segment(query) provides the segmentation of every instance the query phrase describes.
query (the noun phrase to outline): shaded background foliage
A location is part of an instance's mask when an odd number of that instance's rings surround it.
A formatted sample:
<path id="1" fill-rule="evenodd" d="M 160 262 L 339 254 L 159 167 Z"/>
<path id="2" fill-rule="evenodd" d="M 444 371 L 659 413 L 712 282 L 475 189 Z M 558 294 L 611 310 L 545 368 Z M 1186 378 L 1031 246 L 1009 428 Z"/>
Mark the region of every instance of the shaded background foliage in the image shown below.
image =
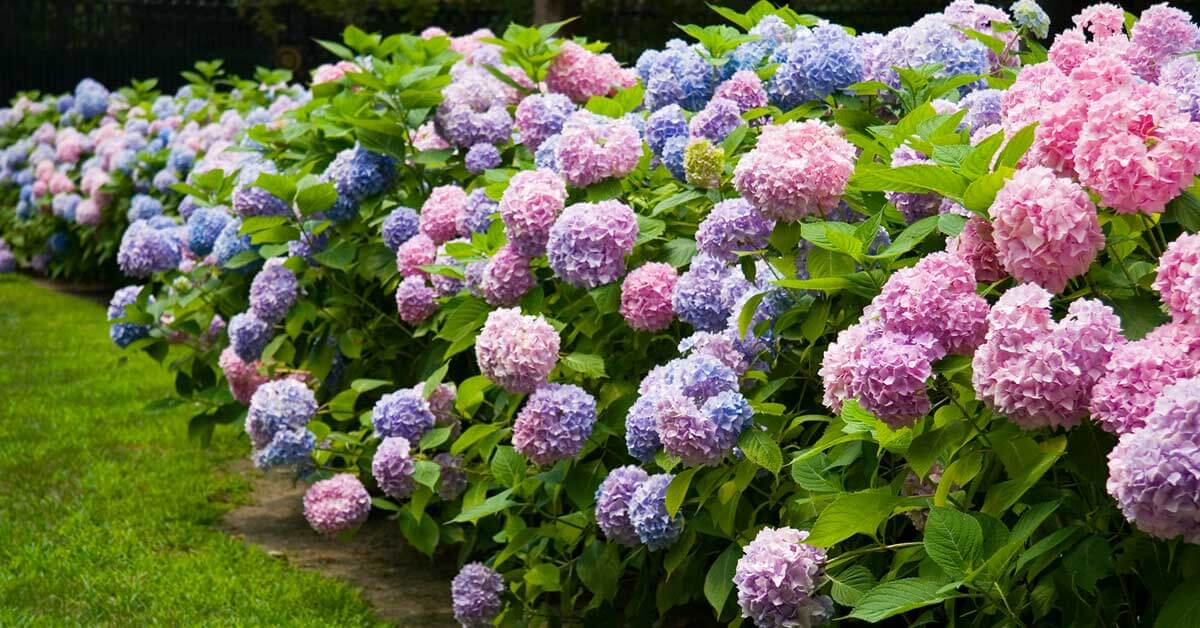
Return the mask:
<path id="1" fill-rule="evenodd" d="M 228 71 L 248 76 L 256 65 L 284 67 L 303 73 L 329 58 L 312 39 L 338 39 L 345 25 L 353 23 L 368 31 L 399 32 L 419 30 L 433 23 L 459 33 L 486 26 L 498 31 L 510 22 L 527 23 L 581 16 L 567 31 L 610 43 L 612 52 L 623 61 L 632 62 L 643 48 L 660 47 L 667 39 L 681 35 L 673 23 L 713 24 L 720 18 L 697 0 L 7 0 L 0 2 L 0 99 L 8 100 L 20 90 L 67 91 L 84 75 L 110 85 L 127 83 L 131 78 L 160 77 L 163 89 L 174 89 L 183 83 L 178 74 L 199 59 L 222 58 Z M 887 31 L 946 5 L 941 0 L 800 0 L 789 3 L 797 12 L 814 14 L 861 31 Z M 1043 2 L 1058 29 L 1089 1 Z M 741 11 L 753 4 L 752 0 L 723 0 L 718 3 Z M 1154 3 L 1150 0 L 1120 3 L 1135 13 Z M 1195 10 L 1200 0 L 1174 1 L 1178 8 Z"/>

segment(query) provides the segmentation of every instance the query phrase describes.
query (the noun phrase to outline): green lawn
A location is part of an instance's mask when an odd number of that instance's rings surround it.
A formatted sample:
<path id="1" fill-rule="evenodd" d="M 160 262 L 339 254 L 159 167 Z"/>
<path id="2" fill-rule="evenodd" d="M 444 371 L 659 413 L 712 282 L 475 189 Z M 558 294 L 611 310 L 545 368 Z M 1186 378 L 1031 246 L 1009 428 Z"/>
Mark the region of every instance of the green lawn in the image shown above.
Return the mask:
<path id="1" fill-rule="evenodd" d="M 147 356 L 120 353 L 108 340 L 103 306 L 39 288 L 24 279 L 0 276 L 0 625 L 159 625 L 372 625 L 379 623 L 355 589 L 312 573 L 298 571 L 211 528 L 214 521 L 249 491 L 245 479 L 219 471 L 225 462 L 244 455 L 246 446 L 232 429 L 220 430 L 206 451 L 186 438 L 186 417 L 175 410 L 152 415 L 141 411 L 144 403 L 171 394 L 171 378 Z"/>

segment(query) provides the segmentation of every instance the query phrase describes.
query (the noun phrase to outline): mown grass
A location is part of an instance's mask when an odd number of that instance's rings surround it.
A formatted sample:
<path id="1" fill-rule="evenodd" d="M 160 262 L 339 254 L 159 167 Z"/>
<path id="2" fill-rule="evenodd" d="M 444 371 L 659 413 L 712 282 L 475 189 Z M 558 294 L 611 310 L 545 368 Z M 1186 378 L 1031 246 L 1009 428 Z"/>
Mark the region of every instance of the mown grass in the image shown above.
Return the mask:
<path id="1" fill-rule="evenodd" d="M 355 588 L 291 567 L 214 529 L 211 525 L 249 491 L 246 480 L 220 471 L 222 464 L 245 453 L 235 430 L 219 430 L 208 450 L 186 439 L 186 417 L 178 412 L 144 413 L 144 403 L 171 394 L 171 379 L 145 355 L 125 355 L 109 343 L 103 308 L 96 303 L 51 292 L 12 276 L 0 279 L 0 626 L 120 625 L 292 625 L 353 626 L 378 624 Z"/>

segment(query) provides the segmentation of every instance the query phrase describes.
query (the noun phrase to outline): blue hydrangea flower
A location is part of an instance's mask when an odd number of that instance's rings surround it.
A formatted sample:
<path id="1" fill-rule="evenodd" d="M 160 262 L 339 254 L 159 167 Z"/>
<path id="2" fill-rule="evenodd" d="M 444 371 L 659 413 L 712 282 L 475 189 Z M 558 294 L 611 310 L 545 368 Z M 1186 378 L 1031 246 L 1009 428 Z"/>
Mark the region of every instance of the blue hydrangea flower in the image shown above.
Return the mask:
<path id="1" fill-rule="evenodd" d="M 180 182 L 178 173 L 169 168 L 164 168 L 154 176 L 152 184 L 154 188 L 160 192 L 165 193 L 171 192 L 171 186 Z"/>
<path id="2" fill-rule="evenodd" d="M 688 123 L 685 118 L 683 110 L 677 105 L 669 105 L 650 114 L 646 120 L 644 133 L 646 142 L 657 156 L 662 154 L 668 141 L 676 137 L 688 137 Z"/>
<path id="3" fill-rule="evenodd" d="M 688 136 L 676 136 L 668 140 L 665 145 L 661 157 L 662 163 L 671 174 L 677 179 L 681 181 L 686 181 L 685 153 L 689 140 Z"/>
<path id="4" fill-rule="evenodd" d="M 670 474 L 655 474 L 640 483 L 629 499 L 629 518 L 640 541 L 646 545 L 649 550 L 656 551 L 671 545 L 679 536 L 683 527 L 683 518 L 681 512 L 672 517 L 668 515 L 665 504 L 666 491 L 674 476 Z"/>
<path id="5" fill-rule="evenodd" d="M 125 317 L 127 306 L 135 303 L 142 288 L 142 285 L 130 285 L 117 290 L 110 301 L 107 311 L 107 320 L 111 321 Z M 151 330 L 149 326 L 130 323 L 115 323 L 110 326 L 109 332 L 110 338 L 118 347 L 124 348 L 136 340 L 148 336 Z"/>
<path id="6" fill-rule="evenodd" d="M 293 429 L 281 430 L 275 433 L 270 442 L 252 456 L 256 466 L 261 469 L 265 469 L 281 466 L 306 466 L 310 461 L 310 455 L 317 445 L 314 433 L 307 429 Z"/>
<path id="7" fill-rule="evenodd" d="M 267 261 L 252 281 L 249 294 L 250 309 L 256 317 L 272 323 L 281 321 L 298 297 L 299 286 L 295 274 L 285 266 L 283 258 L 273 258 Z"/>
<path id="8" fill-rule="evenodd" d="M 260 319 L 250 312 L 244 312 L 233 316 L 230 320 L 227 329 L 231 344 L 236 354 L 245 362 L 250 363 L 259 359 L 263 350 L 273 337 L 273 329 L 270 323 Z"/>
<path id="9" fill-rule="evenodd" d="M 627 449 L 631 456 L 643 462 L 648 462 L 654 459 L 655 454 L 662 448 L 655 425 L 654 406 L 654 397 L 650 395 L 641 395 L 629 409 L 626 418 L 626 432 L 625 436 Z"/>
<path id="10" fill-rule="evenodd" d="M 852 36 L 839 26 L 827 23 L 821 23 L 811 29 L 799 29 L 794 41 L 776 50 L 771 57 L 771 62 L 780 64 L 774 75 L 767 83 L 767 92 L 772 102 L 782 109 L 792 109 L 810 100 L 820 100 L 833 93 L 862 80 L 863 64 L 862 52 Z"/>
<path id="11" fill-rule="evenodd" d="M 558 160 L 558 146 L 561 136 L 559 133 L 546 138 L 538 148 L 535 154 L 535 164 L 537 169 L 543 169 L 550 170 L 557 173 L 561 172 L 561 167 Z"/>
<path id="12" fill-rule="evenodd" d="M 493 222 L 493 216 L 499 209 L 499 203 L 489 198 L 484 190 L 480 188 L 473 191 L 468 195 L 463 208 L 456 220 L 456 224 L 458 235 L 465 238 L 474 233 L 486 233 Z"/>
<path id="13" fill-rule="evenodd" d="M 653 111 L 671 104 L 678 104 L 691 111 L 699 111 L 710 98 L 715 87 L 717 78 L 713 66 L 700 55 L 696 48 L 678 39 L 671 39 L 663 50 L 647 50 L 637 59 L 636 70 L 646 87 L 644 102 L 649 110 Z"/>
<path id="14" fill-rule="evenodd" d="M 190 216 L 187 220 L 188 249 L 198 257 L 204 257 L 211 253 L 218 238 L 231 219 L 222 207 L 200 207 L 191 212 Z"/>
<path id="15" fill-rule="evenodd" d="M 127 218 L 130 223 L 144 219 L 148 219 L 163 214 L 163 206 L 159 200 L 146 194 L 135 194 L 131 201 L 130 207 L 127 213 Z"/>
<path id="16" fill-rule="evenodd" d="M 50 237 L 47 242 L 48 249 L 53 257 L 57 259 L 61 259 L 66 254 L 69 249 L 70 243 L 70 236 L 64 231 L 56 231 Z"/>
<path id="17" fill-rule="evenodd" d="M 384 220 L 381 229 L 382 238 L 386 246 L 394 252 L 404 243 L 419 232 L 419 215 L 414 209 L 401 206 L 395 208 Z"/>
<path id="18" fill-rule="evenodd" d="M 172 169 L 179 173 L 187 173 L 192 167 L 196 158 L 196 152 L 185 146 L 177 146 L 171 150 L 168 159 L 168 166 Z"/>
<path id="19" fill-rule="evenodd" d="M 52 202 L 52 213 L 57 217 L 69 222 L 74 222 L 76 209 L 81 199 L 80 195 L 73 193 L 56 195 Z"/>
<path id="20" fill-rule="evenodd" d="M 181 244 L 170 231 L 156 228 L 146 220 L 138 220 L 130 225 L 123 235 L 117 254 L 117 262 L 123 273 L 131 277 L 145 277 L 153 273 L 167 271 L 177 267 L 181 259 Z"/>
<path id="21" fill-rule="evenodd" d="M 76 85 L 74 96 L 73 110 L 85 120 L 89 120 L 105 114 L 108 108 L 109 92 L 103 85 L 91 78 L 85 78 Z"/>
<path id="22" fill-rule="evenodd" d="M 383 396 L 373 407 L 372 422 L 376 435 L 382 438 L 397 436 L 405 438 L 410 442 L 418 442 L 421 436 L 434 426 L 436 419 L 426 399 L 418 392 L 411 389 L 402 389 Z"/>
<path id="23" fill-rule="evenodd" d="M 339 195 L 338 201 L 327 213 L 328 217 L 336 222 L 350 218 L 361 202 L 384 191 L 392 182 L 396 175 L 396 161 L 391 157 L 358 146 L 340 152 L 321 177 L 325 180 L 334 183 Z"/>
<path id="24" fill-rule="evenodd" d="M 698 330 L 715 331 L 724 328 L 734 303 L 741 294 L 731 295 L 726 284 L 731 282 L 735 284 L 738 278 L 745 282 L 739 270 L 726 264 L 717 258 L 701 253 L 694 256 L 688 270 L 679 277 L 673 297 L 673 304 L 678 317 Z"/>
<path id="25" fill-rule="evenodd" d="M 218 266 L 224 266 L 233 258 L 239 254 L 252 249 L 249 235 L 243 235 L 239 233 L 242 223 L 240 219 L 232 218 L 221 231 L 213 245 L 212 253 Z"/>
<path id="26" fill-rule="evenodd" d="M 255 448 L 261 449 L 272 443 L 279 432 L 294 430 L 304 430 L 315 415 L 318 407 L 315 396 L 311 390 L 303 383 L 294 379 L 286 378 L 263 383 L 255 390 L 250 402 L 245 425 L 245 429 Z M 296 441 L 304 441 L 299 437 Z"/>
<path id="27" fill-rule="evenodd" d="M 731 368 L 715 358 L 704 355 L 694 355 L 681 360 L 682 364 L 676 370 L 679 388 L 682 393 L 698 401 L 704 400 L 723 392 L 738 390 L 738 378 Z"/>

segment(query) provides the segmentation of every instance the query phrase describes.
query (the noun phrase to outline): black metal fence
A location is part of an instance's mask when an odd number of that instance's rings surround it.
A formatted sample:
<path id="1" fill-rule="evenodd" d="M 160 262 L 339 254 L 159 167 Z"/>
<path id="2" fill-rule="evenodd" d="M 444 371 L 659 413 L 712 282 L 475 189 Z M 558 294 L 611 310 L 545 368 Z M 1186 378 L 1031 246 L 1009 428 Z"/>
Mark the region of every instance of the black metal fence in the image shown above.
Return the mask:
<path id="1" fill-rule="evenodd" d="M 83 76 L 91 76 L 108 85 L 122 85 L 134 78 L 158 77 L 163 89 L 173 89 L 182 83 L 178 73 L 201 59 L 222 58 L 230 71 L 248 76 L 256 65 L 289 67 L 303 72 L 329 59 L 313 38 L 336 39 L 345 25 L 279 1 L 273 10 L 281 29 L 273 38 L 259 32 L 245 10 L 246 0 L 63 0 L 0 0 L 0 99 L 6 101 L 21 90 L 68 91 Z M 717 23 L 722 20 L 699 0 L 551 0 L 564 15 L 580 15 L 569 32 L 611 42 L 612 53 L 630 63 L 643 48 L 661 46 L 667 39 L 681 35 L 674 23 Z M 880 32 L 909 23 L 929 12 L 942 9 L 944 0 L 794 0 L 790 5 L 799 12 L 815 14 L 859 30 Z M 441 0 L 432 11 L 431 23 L 461 34 L 486 25 L 498 31 L 511 21 L 526 23 L 533 21 L 533 1 Z M 368 11 L 359 26 L 367 30 L 390 32 L 421 29 L 428 24 L 411 24 L 410 12 Z M 1054 26 L 1061 28 L 1079 8 L 1091 2 L 1046 0 L 1042 3 L 1051 14 Z M 712 0 L 742 11 L 755 0 Z M 1134 12 L 1152 3 L 1148 0 L 1121 3 Z M 1200 0 L 1183 0 L 1172 3 L 1183 8 L 1200 4 Z"/>

